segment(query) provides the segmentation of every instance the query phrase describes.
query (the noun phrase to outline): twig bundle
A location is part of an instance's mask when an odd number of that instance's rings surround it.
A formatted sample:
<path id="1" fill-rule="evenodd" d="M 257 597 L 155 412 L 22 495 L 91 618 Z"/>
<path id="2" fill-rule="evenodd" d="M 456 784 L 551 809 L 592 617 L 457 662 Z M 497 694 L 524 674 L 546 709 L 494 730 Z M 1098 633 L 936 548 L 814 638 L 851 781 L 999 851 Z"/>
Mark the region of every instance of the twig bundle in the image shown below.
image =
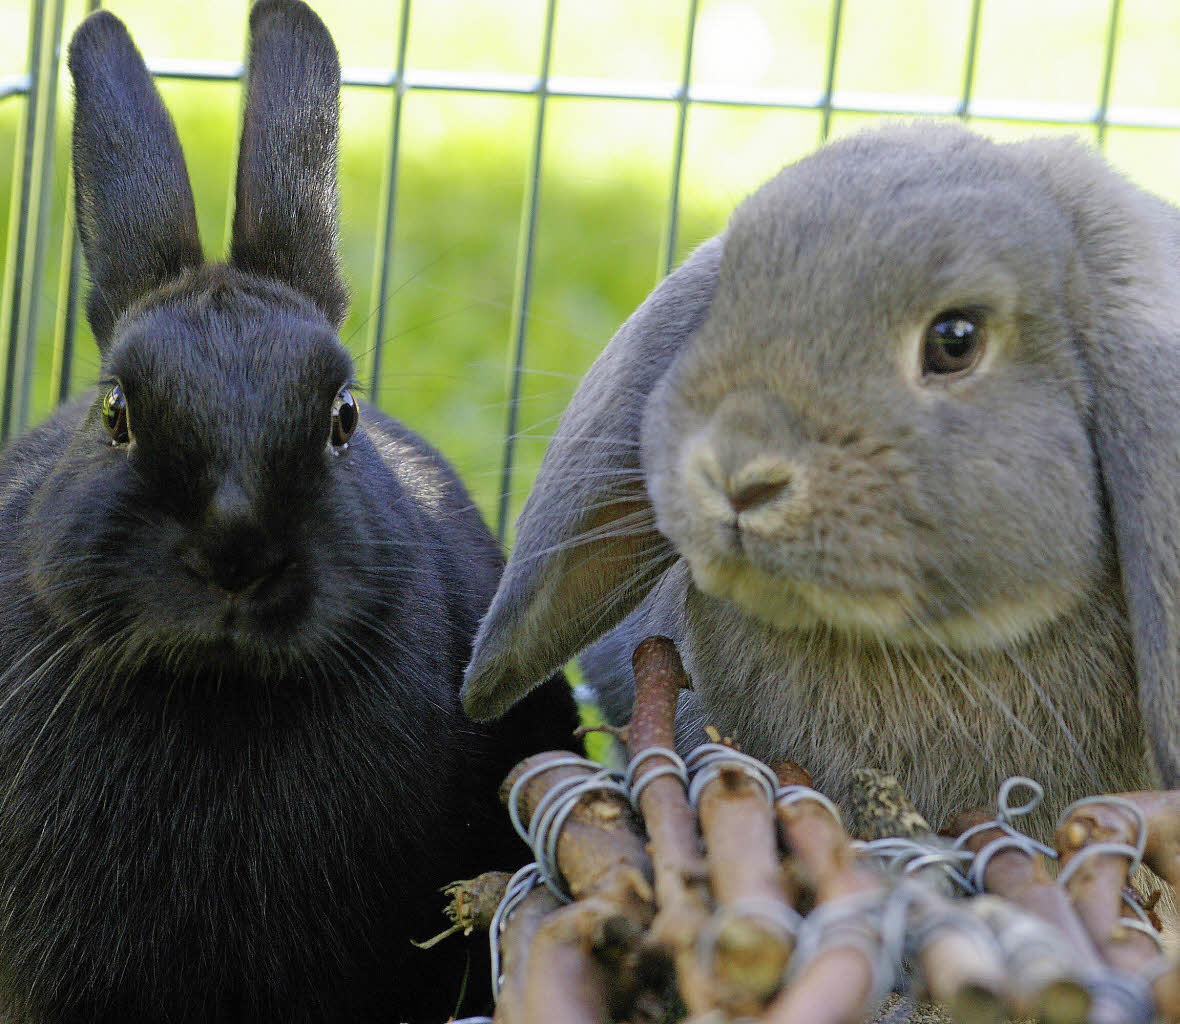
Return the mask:
<path id="1" fill-rule="evenodd" d="M 689 684 L 672 641 L 653 636 L 635 651 L 636 698 L 632 722 L 625 732 L 630 763 L 626 777 L 609 776 L 598 766 L 556 751 L 528 758 L 505 779 L 501 795 L 537 854 L 541 885 L 529 892 L 511 886 L 493 932 L 502 978 L 495 1020 L 509 1024 L 587 1024 L 612 1020 L 654 1024 L 688 1018 L 694 1023 L 851 1024 L 868 1019 L 898 984 L 945 1006 L 954 1021 L 995 1024 L 1011 1017 L 1030 1017 L 1048 1024 L 1139 1024 L 1180 1020 L 1180 968 L 1161 954 L 1154 930 L 1124 896 L 1130 872 L 1142 861 L 1170 882 L 1180 881 L 1180 792 L 1128 794 L 1080 802 L 1069 809 L 1058 830 L 1056 853 L 1015 829 L 1014 817 L 1034 807 L 1009 808 L 1008 793 L 1030 780 L 1011 780 L 1001 789 L 998 814 L 971 810 L 955 820 L 952 839 L 934 836 L 891 775 L 871 770 L 857 771 L 853 842 L 836 807 L 812 788 L 806 769 L 787 761 L 771 770 L 728 744 L 707 744 L 683 762 L 673 748 L 677 693 Z M 487 909 L 455 920 L 482 922 Z M 1055 879 L 1048 862 L 1060 859 L 1062 875 Z"/>

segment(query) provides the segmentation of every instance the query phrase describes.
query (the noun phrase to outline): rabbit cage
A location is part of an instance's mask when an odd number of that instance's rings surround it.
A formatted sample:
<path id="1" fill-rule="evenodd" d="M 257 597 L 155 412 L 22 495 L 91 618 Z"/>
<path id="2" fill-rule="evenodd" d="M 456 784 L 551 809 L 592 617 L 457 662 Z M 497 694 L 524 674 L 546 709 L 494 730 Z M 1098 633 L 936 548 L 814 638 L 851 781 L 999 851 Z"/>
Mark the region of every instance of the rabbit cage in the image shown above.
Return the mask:
<path id="1" fill-rule="evenodd" d="M 352 290 L 351 316 L 341 335 L 355 356 L 362 390 L 437 444 L 456 466 L 506 543 L 552 427 L 581 376 L 619 324 L 666 271 L 721 226 L 735 203 L 778 169 L 828 139 L 890 116 L 957 118 L 998 137 L 1070 132 L 1097 144 L 1139 183 L 1180 200 L 1180 7 L 1169 0 L 898 0 L 646 0 L 641 5 L 619 0 L 401 0 L 400 4 L 318 4 L 339 46 L 344 72 L 341 174 L 343 264 Z M 95 0 L 0 0 L 0 198 L 6 210 L 0 328 L 0 439 L 5 440 L 96 379 L 98 357 L 78 302 L 86 279 L 72 219 L 68 140 L 70 104 L 63 45 Z M 128 0 L 111 5 L 130 27 L 159 81 L 185 146 L 206 253 L 221 251 L 229 222 L 247 4 L 236 0 L 177 7 Z"/>

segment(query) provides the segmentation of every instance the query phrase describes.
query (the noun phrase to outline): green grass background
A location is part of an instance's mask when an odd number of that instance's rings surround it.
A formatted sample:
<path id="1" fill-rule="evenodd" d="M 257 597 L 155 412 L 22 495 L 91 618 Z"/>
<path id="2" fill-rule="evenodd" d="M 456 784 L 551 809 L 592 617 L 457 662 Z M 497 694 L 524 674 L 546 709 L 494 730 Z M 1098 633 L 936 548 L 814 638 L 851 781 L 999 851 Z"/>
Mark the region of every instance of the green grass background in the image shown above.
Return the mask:
<path id="1" fill-rule="evenodd" d="M 410 93 L 405 100 L 399 188 L 380 403 L 431 439 L 453 460 L 490 520 L 494 515 L 505 429 L 515 266 L 536 101 L 530 97 Z M 513 513 L 519 509 L 554 424 L 579 379 L 613 332 L 659 278 L 677 114 L 674 104 L 553 98 L 547 116 L 533 296 L 527 328 L 519 468 L 514 479 Z M 978 100 L 1096 105 L 1110 4 L 1096 0 L 984 0 L 975 91 Z M 955 96 L 961 89 L 970 7 L 968 0 L 845 0 L 835 90 Z M 820 144 L 819 114 L 700 106 L 689 112 L 678 257 L 721 228 L 734 205 L 780 167 Z M 830 0 L 701 0 L 694 58 L 695 84 L 821 89 L 832 13 Z M 676 82 L 680 74 L 688 0 L 558 0 L 553 74 Z M 351 89 L 344 91 L 341 169 L 343 261 L 355 298 L 344 334 L 364 373 L 369 358 L 377 220 L 390 138 L 392 99 L 387 90 Z M 535 74 L 539 66 L 543 0 L 418 0 L 412 10 L 408 62 L 410 68 Z M 224 251 L 240 100 L 238 84 L 163 82 L 161 87 L 185 145 L 206 251 L 212 256 Z M 1180 109 L 1180 5 L 1174 0 L 1123 0 L 1111 105 Z M 176 4 L 150 0 L 117 0 L 108 5 L 127 22 L 146 56 L 239 60 L 244 50 L 247 5 L 239 0 Z M 63 67 L 46 273 L 38 307 L 40 334 L 32 418 L 44 416 L 51 404 L 48 377 L 68 169 L 69 94 Z M 400 3 L 322 0 L 316 5 L 333 33 L 346 66 L 394 66 Z M 1180 132 L 1112 128 L 1105 148 L 1139 182 L 1180 201 Z M 0 0 L 0 75 L 24 72 L 30 9 L 25 0 Z M 0 237 L 9 230 L 15 139 L 24 99 L 0 101 Z M 94 380 L 98 358 L 85 330 L 73 366 L 76 388 Z M 977 129 L 1003 138 L 1069 128 L 978 120 Z M 832 134 L 845 134 L 877 118 L 836 114 Z M 80 0 L 67 7 L 66 37 L 83 14 Z"/>

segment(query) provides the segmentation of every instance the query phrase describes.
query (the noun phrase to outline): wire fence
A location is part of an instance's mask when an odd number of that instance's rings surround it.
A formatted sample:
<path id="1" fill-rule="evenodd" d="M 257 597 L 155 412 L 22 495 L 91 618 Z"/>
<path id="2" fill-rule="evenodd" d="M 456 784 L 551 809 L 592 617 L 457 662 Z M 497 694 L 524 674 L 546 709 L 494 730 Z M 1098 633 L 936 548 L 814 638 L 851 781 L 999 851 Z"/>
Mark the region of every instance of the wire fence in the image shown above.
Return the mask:
<path id="1" fill-rule="evenodd" d="M 497 531 L 505 538 L 513 480 L 539 223 L 547 108 L 552 98 L 575 98 L 666 103 L 677 109 L 668 180 L 659 271 L 668 271 L 676 257 L 689 110 L 694 107 L 765 108 L 819 113 L 821 141 L 827 139 L 836 113 L 936 116 L 1089 127 L 1103 146 L 1111 126 L 1180 132 L 1180 108 L 1111 107 L 1111 84 L 1119 43 L 1122 0 L 1110 0 L 1098 92 L 1093 104 L 988 101 L 975 96 L 983 0 L 971 0 L 959 93 L 949 97 L 837 91 L 835 87 L 846 0 L 831 0 L 822 82 L 815 90 L 713 87 L 693 83 L 693 59 L 700 0 L 686 0 L 680 80 L 657 83 L 563 76 L 551 74 L 557 0 L 546 0 L 537 74 L 533 75 L 416 69 L 406 66 L 412 20 L 411 0 L 402 0 L 394 67 L 381 69 L 344 67 L 344 88 L 392 92 L 392 123 L 375 239 L 373 292 L 375 312 L 366 326 L 371 394 L 378 395 L 385 370 L 383 355 L 393 272 L 404 98 L 413 91 L 514 95 L 534 98 L 532 137 L 520 221 L 508 348 L 510 364 L 503 449 L 499 472 Z M 30 391 L 37 366 L 40 299 L 48 254 L 53 175 L 59 70 L 66 0 L 34 0 L 29 13 L 27 71 L 0 78 L 0 103 L 23 103 L 13 169 L 13 196 L 0 319 L 0 370 L 0 442 L 27 427 L 30 415 Z M 81 261 L 68 200 L 61 247 L 54 254 L 62 263 L 49 368 L 51 393 L 58 402 L 69 396 L 75 385 L 71 372 L 78 319 Z M 235 82 L 243 76 L 242 63 L 232 61 L 151 59 L 148 66 L 159 79 Z"/>

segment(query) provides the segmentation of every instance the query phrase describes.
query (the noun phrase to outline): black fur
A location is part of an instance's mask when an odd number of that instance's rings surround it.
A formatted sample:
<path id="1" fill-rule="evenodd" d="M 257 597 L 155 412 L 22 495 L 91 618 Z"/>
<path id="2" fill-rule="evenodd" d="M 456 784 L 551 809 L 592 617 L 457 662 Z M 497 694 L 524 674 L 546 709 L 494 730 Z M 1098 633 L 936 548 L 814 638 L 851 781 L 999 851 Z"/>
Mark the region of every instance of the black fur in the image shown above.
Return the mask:
<path id="1" fill-rule="evenodd" d="M 184 166 L 171 126 L 120 23 L 101 13 L 80 27 L 71 49 L 79 99 L 75 154 L 128 124 L 127 108 L 158 113 L 121 143 L 120 159 L 92 159 L 80 175 L 91 197 L 83 238 L 95 279 L 95 331 L 108 328 L 100 388 L 0 454 L 0 570 L 9 592 L 0 641 L 0 1018 L 23 1022 L 440 1021 L 452 1013 L 468 959 L 460 942 L 422 953 L 408 943 L 442 929 L 440 885 L 492 867 L 513 868 L 527 858 L 494 794 L 508 767 L 530 751 L 569 744 L 575 716 L 568 689 L 559 678 L 491 729 L 464 718 L 456 696 L 472 637 L 502 570 L 500 553 L 458 480 L 439 454 L 398 423 L 367 407 L 346 448 L 329 445 L 333 401 L 353 370 L 336 337 L 324 295 L 340 297 L 331 238 L 313 233 L 271 266 L 312 268 L 331 244 L 321 289 L 228 265 L 189 265 L 161 285 L 147 255 L 168 244 L 191 198 L 173 187 Z M 292 48 L 264 74 L 282 74 L 332 47 L 322 26 L 302 3 L 260 4 L 273 53 Z M 131 442 L 114 445 L 102 418 L 102 398 L 117 380 L 127 397 Z M 487 1001 L 486 941 L 474 937 L 466 1013 Z M 96 90 L 123 98 L 111 119 Z M 140 195 L 143 218 L 119 227 Z M 166 141 L 167 167 L 145 150 Z M 246 118 L 264 118 L 272 113 L 251 101 Z M 319 160 L 305 178 L 323 184 Z"/>
<path id="2" fill-rule="evenodd" d="M 340 68 L 335 46 L 316 15 L 306 7 L 283 0 L 261 0 L 252 8 L 247 100 L 240 145 L 231 262 L 242 269 L 278 278 L 314 300 L 334 327 L 342 323 L 347 310 L 347 291 L 338 271 L 337 244 L 338 208 L 336 173 Z"/>
<path id="3" fill-rule="evenodd" d="M 100 348 L 105 347 L 116 319 L 142 295 L 202 261 L 193 198 L 181 148 L 174 128 L 142 59 L 119 19 L 101 10 L 85 20 L 70 42 L 68 64 L 75 83 L 75 114 L 73 145 L 77 221 L 92 284 L 87 303 L 88 317 Z"/>

